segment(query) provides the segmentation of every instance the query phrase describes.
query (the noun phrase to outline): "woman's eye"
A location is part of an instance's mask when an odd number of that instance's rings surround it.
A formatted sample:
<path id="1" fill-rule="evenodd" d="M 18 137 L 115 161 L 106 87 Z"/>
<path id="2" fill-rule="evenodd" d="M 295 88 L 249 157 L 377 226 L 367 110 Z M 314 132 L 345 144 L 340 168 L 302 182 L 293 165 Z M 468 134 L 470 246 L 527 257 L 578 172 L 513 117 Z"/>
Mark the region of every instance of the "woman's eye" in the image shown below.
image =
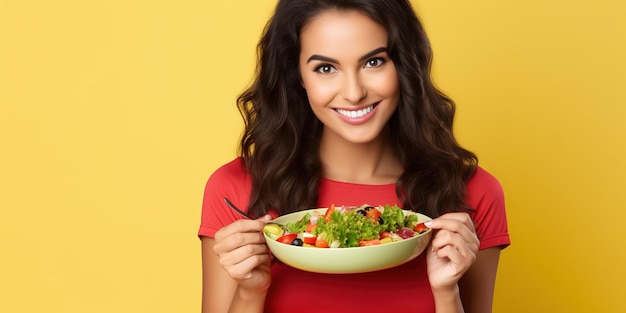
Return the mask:
<path id="1" fill-rule="evenodd" d="M 386 61 L 382 58 L 374 58 L 369 60 L 368 60 L 365 65 L 365 67 L 378 67 L 384 64 L 385 62 Z"/>
<path id="2" fill-rule="evenodd" d="M 325 65 L 321 65 L 315 68 L 315 72 L 317 72 L 323 74 L 328 74 L 333 73 L 337 70 L 334 67 L 328 64 L 323 64 Z"/>

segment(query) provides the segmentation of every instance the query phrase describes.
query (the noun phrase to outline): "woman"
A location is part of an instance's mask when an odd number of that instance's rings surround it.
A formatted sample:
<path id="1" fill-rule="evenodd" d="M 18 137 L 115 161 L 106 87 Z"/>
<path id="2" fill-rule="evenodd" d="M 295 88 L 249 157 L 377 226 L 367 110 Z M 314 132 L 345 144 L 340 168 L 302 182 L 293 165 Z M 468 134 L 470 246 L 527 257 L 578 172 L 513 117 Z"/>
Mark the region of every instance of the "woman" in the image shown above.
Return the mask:
<path id="1" fill-rule="evenodd" d="M 280 0 L 259 44 L 259 65 L 254 84 L 239 97 L 238 103 L 245 122 L 239 157 L 214 172 L 206 186 L 199 234 L 202 240 L 203 274 L 203 312 L 434 312 L 491 312 L 495 279 L 500 250 L 509 243 L 502 191 L 497 180 L 477 165 L 475 155 L 459 146 L 452 134 L 454 103 L 435 88 L 430 79 L 431 50 L 425 33 L 409 2 L 404 0 Z M 405 264 L 391 269 L 362 274 L 332 275 L 303 272 L 278 262 L 272 265 L 261 231 L 271 211 L 280 215 L 313 207 L 327 207 L 331 205 L 359 205 L 365 203 L 373 205 L 395 204 L 436 217 L 430 226 L 435 232 L 427 252 Z M 224 196 L 259 219 L 244 221 L 224 205 Z"/>

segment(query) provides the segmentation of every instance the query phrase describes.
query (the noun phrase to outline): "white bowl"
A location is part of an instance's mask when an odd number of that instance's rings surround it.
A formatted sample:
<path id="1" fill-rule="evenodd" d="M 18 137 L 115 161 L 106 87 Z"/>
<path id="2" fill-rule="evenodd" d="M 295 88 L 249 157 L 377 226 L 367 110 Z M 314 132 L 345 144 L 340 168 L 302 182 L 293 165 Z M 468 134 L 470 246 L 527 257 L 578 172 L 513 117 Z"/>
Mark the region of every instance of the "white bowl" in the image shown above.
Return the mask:
<path id="1" fill-rule="evenodd" d="M 412 238 L 379 245 L 343 248 L 320 248 L 296 246 L 278 242 L 264 235 L 269 248 L 274 256 L 282 262 L 295 268 L 310 272 L 340 274 L 359 273 L 375 271 L 394 267 L 412 260 L 424 251 L 430 240 L 432 233 L 430 229 Z M 324 213 L 327 209 L 311 209 L 281 216 L 271 221 L 283 224 L 293 223 L 299 220 L 306 214 L 315 211 Z M 418 223 L 432 220 L 428 216 L 403 209 L 404 215 L 413 214 L 418 215 Z"/>

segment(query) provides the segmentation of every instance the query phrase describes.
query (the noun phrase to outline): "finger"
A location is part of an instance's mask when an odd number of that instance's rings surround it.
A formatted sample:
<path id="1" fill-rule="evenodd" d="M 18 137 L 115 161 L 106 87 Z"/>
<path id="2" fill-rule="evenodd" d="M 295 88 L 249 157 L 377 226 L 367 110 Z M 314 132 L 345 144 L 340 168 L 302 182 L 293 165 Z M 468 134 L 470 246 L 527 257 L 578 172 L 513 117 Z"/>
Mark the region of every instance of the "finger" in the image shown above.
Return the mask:
<path id="1" fill-rule="evenodd" d="M 432 243 L 432 247 L 436 250 L 446 246 L 462 247 L 466 247 L 472 251 L 477 251 L 480 245 L 480 241 L 478 239 L 475 235 L 468 235 L 471 237 L 465 237 L 458 233 L 444 230 L 439 230 L 433 238 Z"/>
<path id="2" fill-rule="evenodd" d="M 431 242 L 431 248 L 434 252 L 447 246 L 451 246 L 454 247 L 463 253 L 466 250 L 470 251 L 473 253 L 477 252 L 479 247 L 479 241 L 475 235 L 469 238 L 466 238 L 459 234 L 460 233 L 444 230 L 438 230 Z"/>
<path id="3" fill-rule="evenodd" d="M 266 222 L 262 219 L 254 220 L 240 219 L 228 225 L 223 227 L 216 232 L 215 237 L 216 241 L 225 238 L 223 237 L 228 237 L 235 233 L 254 232 L 260 232 L 263 228 Z"/>
<path id="4" fill-rule="evenodd" d="M 249 257 L 253 255 L 268 254 L 269 252 L 267 245 L 263 244 L 247 244 L 225 252 L 218 254 L 220 261 L 221 265 L 230 265 L 238 263 Z"/>
<path id="5" fill-rule="evenodd" d="M 474 224 L 468 214 L 464 213 L 447 213 L 431 221 L 425 222 L 425 226 L 434 229 L 449 228 L 447 229 L 455 230 L 461 227 L 461 225 L 469 229 L 473 232 L 475 231 Z"/>
<path id="6" fill-rule="evenodd" d="M 434 252 L 433 252 L 437 258 L 443 259 L 447 259 L 449 261 L 449 265 L 455 270 L 455 275 L 462 275 L 475 262 L 476 258 L 476 254 L 472 252 L 467 249 L 459 249 L 456 247 L 450 246 L 446 246 Z"/>
<path id="7" fill-rule="evenodd" d="M 446 232 L 451 232 L 459 234 L 468 244 L 477 245 L 480 243 L 474 229 L 469 227 L 464 223 L 456 219 L 447 219 L 439 218 L 431 222 L 433 223 L 425 226 L 439 230 L 435 233 L 434 237 L 442 236 Z"/>
<path id="8" fill-rule="evenodd" d="M 254 255 L 247 258 L 236 264 L 227 267 L 227 271 L 232 278 L 238 280 L 242 280 L 250 278 L 252 275 L 252 271 L 261 266 L 270 262 L 270 258 L 268 254 L 263 254 L 259 255 Z"/>
<path id="9" fill-rule="evenodd" d="M 215 243 L 213 249 L 214 253 L 221 254 L 229 252 L 243 246 L 250 245 L 260 244 L 265 245 L 265 239 L 261 233 L 257 232 L 248 232 L 246 233 L 234 233 L 227 237 L 223 238 L 216 238 Z"/>
<path id="10" fill-rule="evenodd" d="M 439 217 L 443 219 L 448 219 L 455 220 L 459 221 L 466 225 L 469 228 L 474 231 L 475 227 L 474 222 L 469 214 L 464 212 L 456 212 L 452 213 L 447 213 Z"/>

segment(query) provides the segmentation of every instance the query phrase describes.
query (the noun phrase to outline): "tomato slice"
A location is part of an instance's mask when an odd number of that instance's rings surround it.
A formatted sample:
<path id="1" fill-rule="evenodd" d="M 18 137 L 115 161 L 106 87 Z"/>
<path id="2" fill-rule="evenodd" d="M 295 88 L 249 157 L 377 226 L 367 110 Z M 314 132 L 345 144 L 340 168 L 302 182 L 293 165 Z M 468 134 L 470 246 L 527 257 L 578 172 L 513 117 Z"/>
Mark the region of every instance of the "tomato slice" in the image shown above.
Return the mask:
<path id="1" fill-rule="evenodd" d="M 392 237 L 391 236 L 391 233 L 387 231 L 384 231 L 379 234 L 379 235 L 381 239 L 388 238 Z"/>
<path id="2" fill-rule="evenodd" d="M 315 245 L 315 244 L 317 240 L 317 236 L 312 234 L 308 232 L 306 232 L 304 233 L 302 238 L 304 243 L 307 244 Z"/>
<path id="3" fill-rule="evenodd" d="M 330 218 L 331 213 L 335 212 L 335 208 L 334 204 L 331 204 L 331 205 L 327 210 L 325 213 L 324 218 L 326 222 L 330 221 L 331 217 Z"/>
<path id="4" fill-rule="evenodd" d="M 313 229 L 314 229 L 319 225 L 315 224 L 309 223 L 307 226 L 305 231 L 308 233 L 312 233 Z"/>
<path id="5" fill-rule="evenodd" d="M 325 240 L 321 239 L 318 238 L 315 243 L 315 246 L 319 248 L 329 248 L 329 244 Z"/>
<path id="6" fill-rule="evenodd" d="M 276 239 L 276 241 L 287 244 L 291 245 L 293 241 L 297 236 L 298 235 L 294 233 L 292 234 L 287 234 L 280 237 Z"/>
<path id="7" fill-rule="evenodd" d="M 382 212 L 375 208 L 368 210 L 366 216 L 371 218 L 373 221 L 378 222 L 379 220 L 380 215 L 381 217 Z"/>
<path id="8" fill-rule="evenodd" d="M 424 222 L 421 223 L 417 224 L 416 224 L 413 229 L 414 231 L 418 233 L 418 234 L 423 232 L 429 229 L 425 226 Z"/>
<path id="9" fill-rule="evenodd" d="M 363 240 L 359 241 L 359 246 L 367 246 L 380 245 L 381 243 L 379 239 L 374 239 L 370 240 Z"/>

